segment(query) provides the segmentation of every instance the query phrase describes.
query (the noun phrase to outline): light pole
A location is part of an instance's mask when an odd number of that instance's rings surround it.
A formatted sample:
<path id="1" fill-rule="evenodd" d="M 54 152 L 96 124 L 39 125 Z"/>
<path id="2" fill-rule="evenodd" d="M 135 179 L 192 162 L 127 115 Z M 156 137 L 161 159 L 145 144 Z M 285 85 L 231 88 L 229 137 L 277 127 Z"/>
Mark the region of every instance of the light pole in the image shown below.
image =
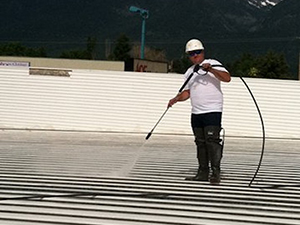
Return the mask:
<path id="1" fill-rule="evenodd" d="M 141 49 L 140 58 L 143 59 L 144 59 L 144 55 L 145 39 L 146 23 L 146 19 L 149 18 L 149 11 L 145 9 L 139 8 L 135 6 L 130 6 L 129 10 L 130 12 L 139 13 L 142 18 L 142 24 L 141 41 Z"/>

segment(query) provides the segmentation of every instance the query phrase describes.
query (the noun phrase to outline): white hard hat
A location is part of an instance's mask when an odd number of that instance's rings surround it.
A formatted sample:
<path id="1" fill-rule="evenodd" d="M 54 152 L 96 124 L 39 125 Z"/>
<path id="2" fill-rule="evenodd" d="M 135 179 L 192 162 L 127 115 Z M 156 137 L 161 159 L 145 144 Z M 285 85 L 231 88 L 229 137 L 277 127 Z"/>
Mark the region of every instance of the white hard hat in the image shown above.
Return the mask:
<path id="1" fill-rule="evenodd" d="M 186 52 L 194 51 L 195 50 L 203 50 L 204 48 L 203 44 L 197 39 L 192 39 L 188 41 L 186 45 Z"/>

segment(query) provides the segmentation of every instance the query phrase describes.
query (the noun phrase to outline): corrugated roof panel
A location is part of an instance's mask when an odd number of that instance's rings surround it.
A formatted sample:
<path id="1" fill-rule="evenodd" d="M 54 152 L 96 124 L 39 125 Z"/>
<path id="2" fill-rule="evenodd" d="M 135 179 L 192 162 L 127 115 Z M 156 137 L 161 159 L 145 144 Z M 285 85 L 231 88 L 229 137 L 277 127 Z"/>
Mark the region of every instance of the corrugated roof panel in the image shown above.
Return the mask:
<path id="1" fill-rule="evenodd" d="M 0 223 L 24 225 L 31 224 L 44 225 L 48 224 L 97 225 L 146 225 L 151 224 L 166 225 L 260 225 L 298 225 L 300 220 L 299 173 L 299 140 L 268 139 L 264 161 L 257 177 L 250 188 L 248 185 L 257 166 L 260 142 L 258 138 L 230 138 L 226 139 L 222 169 L 222 181 L 220 185 L 211 185 L 207 182 L 184 181 L 185 177 L 196 173 L 195 147 L 192 136 L 162 136 L 156 135 L 145 143 L 143 135 L 110 134 L 82 132 L 36 132 L 2 131 L 0 137 L 0 185 Z M 281 149 L 287 145 L 289 154 Z"/>
<path id="2" fill-rule="evenodd" d="M 183 82 L 183 75 L 173 74 L 142 73 L 82 70 L 73 70 L 70 77 L 64 77 L 29 75 L 28 68 L 0 68 L 0 93 L 1 119 L 0 124 L 1 128 L 32 129 L 75 130 L 96 131 L 135 132 L 147 133 L 151 130 L 165 110 L 168 100 L 176 95 Z M 299 81 L 263 79 L 244 78 L 254 94 L 264 119 L 267 137 L 300 138 L 298 112 L 300 100 L 300 94 Z M 222 84 L 225 102 L 224 106 L 223 125 L 226 130 L 226 134 L 230 136 L 248 136 L 261 137 L 260 120 L 254 104 L 245 86 L 238 77 L 233 77 L 231 82 Z M 154 132 L 162 133 L 183 134 L 191 134 L 190 121 L 190 102 L 179 103 L 171 108 Z"/>

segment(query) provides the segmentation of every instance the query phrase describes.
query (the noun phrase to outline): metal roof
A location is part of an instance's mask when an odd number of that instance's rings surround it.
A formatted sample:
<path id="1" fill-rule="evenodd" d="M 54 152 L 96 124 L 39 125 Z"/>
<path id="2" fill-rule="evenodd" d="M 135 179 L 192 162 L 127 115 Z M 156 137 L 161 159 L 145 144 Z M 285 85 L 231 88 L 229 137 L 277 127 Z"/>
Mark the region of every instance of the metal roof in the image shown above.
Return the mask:
<path id="1" fill-rule="evenodd" d="M 100 225 L 144 225 L 148 224 L 177 225 L 221 225 L 256 225 L 260 224 L 279 225 L 300 225 L 300 163 L 299 140 L 275 139 L 267 139 L 263 163 L 255 180 L 249 185 L 257 166 L 261 151 L 261 138 L 226 138 L 222 168 L 222 181 L 220 185 L 212 185 L 206 182 L 185 181 L 184 177 L 195 174 L 196 169 L 195 148 L 192 136 L 168 135 L 154 135 L 146 142 L 143 135 L 114 133 L 23 131 L 0 131 L 0 224 L 11 225 L 37 224 Z"/>
<path id="2" fill-rule="evenodd" d="M 0 129 L 27 129 L 87 131 L 146 133 L 151 129 L 166 108 L 169 99 L 176 95 L 183 82 L 183 76 L 178 74 L 138 73 L 130 72 L 90 70 L 73 70 L 67 73 L 71 76 L 30 75 L 30 68 L 0 68 Z M 254 95 L 261 110 L 265 125 L 266 136 L 270 138 L 300 138 L 299 126 L 300 82 L 298 81 L 269 79 L 245 78 Z M 238 77 L 233 77 L 231 83 L 222 83 L 222 89 L 224 93 L 224 105 L 223 122 L 227 136 L 261 137 L 261 127 L 255 106 L 248 91 Z M 190 104 L 188 100 L 177 104 L 172 108 L 160 123 L 155 132 L 163 134 L 191 134 L 190 121 Z"/>

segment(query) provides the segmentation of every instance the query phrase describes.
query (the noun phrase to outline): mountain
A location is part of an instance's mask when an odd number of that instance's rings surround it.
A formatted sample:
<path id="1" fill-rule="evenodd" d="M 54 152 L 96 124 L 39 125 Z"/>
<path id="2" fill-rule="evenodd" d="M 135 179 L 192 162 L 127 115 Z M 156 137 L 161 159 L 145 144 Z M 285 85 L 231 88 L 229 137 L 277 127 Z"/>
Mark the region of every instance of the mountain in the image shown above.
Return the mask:
<path id="1" fill-rule="evenodd" d="M 299 0 L 183 0 L 74 0 L 53 0 L 49 1 L 41 0 L 12 0 L 8 1 L 0 0 L 1 6 L 0 11 L 2 18 L 0 25 L 0 44 L 11 41 L 18 41 L 30 46 L 45 46 L 50 57 L 57 57 L 64 49 L 85 49 L 87 37 L 92 36 L 97 37 L 99 44 L 99 58 L 105 58 L 105 51 L 113 47 L 109 43 L 113 42 L 121 33 L 125 33 L 133 42 L 140 42 L 142 20 L 140 16 L 129 11 L 129 7 L 132 5 L 149 10 L 149 17 L 146 21 L 146 45 L 156 48 L 165 50 L 169 59 L 179 58 L 184 52 L 184 45 L 187 40 L 193 37 L 197 37 L 204 41 L 209 56 L 217 57 L 222 61 L 230 61 L 235 59 L 244 52 L 249 52 L 257 54 L 273 49 L 285 52 L 289 61 L 298 61 L 296 54 L 299 44 L 296 38 L 300 36 L 299 21 Z"/>
<path id="2" fill-rule="evenodd" d="M 275 37 L 300 37 L 300 0 L 285 0 L 278 5 L 272 8 L 270 12 L 266 14 L 262 22 L 257 25 L 259 33 L 265 35 L 275 35 Z"/>
<path id="3" fill-rule="evenodd" d="M 283 0 L 248 0 L 248 3 L 256 7 L 261 8 L 267 7 L 270 8 L 274 6 Z"/>

